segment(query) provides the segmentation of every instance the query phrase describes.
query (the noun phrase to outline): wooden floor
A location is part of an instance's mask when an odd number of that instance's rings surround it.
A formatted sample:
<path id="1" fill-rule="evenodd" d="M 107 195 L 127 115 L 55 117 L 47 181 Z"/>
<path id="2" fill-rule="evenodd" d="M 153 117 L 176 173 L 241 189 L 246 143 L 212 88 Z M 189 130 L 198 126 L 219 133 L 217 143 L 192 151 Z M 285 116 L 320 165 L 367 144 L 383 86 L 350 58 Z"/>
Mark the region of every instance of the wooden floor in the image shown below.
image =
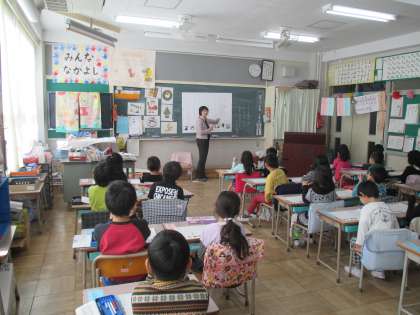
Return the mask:
<path id="1" fill-rule="evenodd" d="M 265 257 L 259 266 L 256 300 L 256 313 L 265 315 L 276 314 L 312 314 L 361 315 L 366 314 L 379 315 L 396 314 L 401 280 L 401 274 L 396 274 L 386 281 L 377 280 L 367 276 L 365 283 L 365 292 L 359 293 L 356 279 L 343 276 L 343 280 L 338 286 L 335 282 L 335 275 L 323 267 L 317 265 L 315 261 L 315 248 L 312 249 L 312 258 L 306 259 L 303 249 L 295 249 L 287 253 L 283 244 L 271 238 L 270 225 L 267 224 L 261 228 L 254 230 L 254 235 L 265 240 Z M 29 250 L 23 251 L 14 251 L 13 256 L 21 299 L 19 314 L 74 314 L 74 309 L 82 303 L 81 267 L 79 262 L 73 260 L 71 248 L 74 228 L 73 223 L 73 215 L 65 206 L 60 195 L 56 194 L 54 209 L 47 212 L 47 222 L 44 233 L 38 235 L 35 231 Z M 206 183 L 193 183 L 182 180 L 181 185 L 195 193 L 189 205 L 189 215 L 212 214 L 218 190 L 218 182 L 213 179 Z M 221 314 L 243 315 L 247 312 L 238 298 L 232 297 L 227 301 L 216 294 L 216 301 L 221 310 Z M 419 268 L 412 267 L 409 274 L 409 283 L 410 289 L 407 294 L 408 302 L 420 302 L 420 273 Z M 343 265 L 347 261 L 347 257 L 343 257 Z M 420 314 L 420 309 L 417 309 L 415 314 Z M 331 249 L 330 255 L 335 255 Z"/>

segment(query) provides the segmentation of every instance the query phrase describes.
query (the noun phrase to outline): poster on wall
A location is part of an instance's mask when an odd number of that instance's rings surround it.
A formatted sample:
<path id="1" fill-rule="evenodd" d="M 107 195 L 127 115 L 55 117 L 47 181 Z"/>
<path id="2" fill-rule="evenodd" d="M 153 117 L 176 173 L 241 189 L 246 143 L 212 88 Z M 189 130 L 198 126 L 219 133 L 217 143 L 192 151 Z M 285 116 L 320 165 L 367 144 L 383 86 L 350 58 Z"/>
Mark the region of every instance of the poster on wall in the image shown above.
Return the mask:
<path id="1" fill-rule="evenodd" d="M 56 132 L 71 132 L 79 130 L 79 99 L 78 101 L 79 93 L 77 92 L 56 92 Z"/>
<path id="2" fill-rule="evenodd" d="M 157 115 L 158 115 L 158 103 L 157 99 L 153 98 L 148 98 L 146 101 L 146 115 L 150 116 Z"/>
<path id="3" fill-rule="evenodd" d="M 407 104 L 405 120 L 406 125 L 407 124 L 417 124 L 418 122 L 418 117 L 419 113 L 418 104 Z"/>
<path id="4" fill-rule="evenodd" d="M 161 121 L 165 121 L 169 122 L 173 120 L 173 105 L 165 104 L 164 103 L 161 107 Z"/>
<path id="5" fill-rule="evenodd" d="M 195 133 L 195 127 L 197 119 L 199 115 L 198 111 L 200 106 L 207 106 L 209 109 L 209 118 L 214 119 L 220 119 L 217 125 L 214 125 L 213 132 L 232 132 L 232 93 L 191 93 L 187 92 L 182 94 L 182 133 Z"/>
<path id="6" fill-rule="evenodd" d="M 161 134 L 177 134 L 177 122 L 162 122 L 161 125 Z"/>
<path id="7" fill-rule="evenodd" d="M 387 148 L 389 149 L 396 150 L 401 150 L 403 149 L 404 141 L 404 136 L 399 136 L 389 135 L 388 138 Z"/>
<path id="8" fill-rule="evenodd" d="M 335 99 L 334 97 L 323 97 L 321 101 L 321 112 L 320 110 L 321 115 L 326 116 L 332 116 L 334 115 Z"/>
<path id="9" fill-rule="evenodd" d="M 357 114 L 364 114 L 372 112 L 376 112 L 379 111 L 380 107 L 381 100 L 381 96 L 378 92 L 373 94 L 369 94 L 361 96 L 354 97 L 355 103 L 355 110 Z"/>
<path id="10" fill-rule="evenodd" d="M 145 129 L 156 128 L 160 128 L 160 117 L 158 116 L 144 116 L 144 127 Z"/>
<path id="11" fill-rule="evenodd" d="M 136 49 L 135 50 L 127 49 L 117 48 L 112 51 L 110 64 L 111 68 L 110 73 L 110 83 L 114 86 L 138 87 L 147 88 L 155 88 L 155 65 L 156 51 Z"/>
<path id="12" fill-rule="evenodd" d="M 349 98 L 337 98 L 337 116 L 351 116 L 351 99 Z"/>
<path id="13" fill-rule="evenodd" d="M 128 116 L 128 125 L 129 135 L 132 136 L 138 136 L 143 134 L 143 124 L 142 117 L 140 116 Z"/>
<path id="14" fill-rule="evenodd" d="M 173 104 L 173 88 L 169 87 L 161 87 L 161 96 L 162 104 Z"/>
<path id="15" fill-rule="evenodd" d="M 403 115 L 403 97 L 399 97 L 401 98 L 392 98 L 391 105 L 391 111 L 390 116 L 393 117 L 401 118 Z"/>
<path id="16" fill-rule="evenodd" d="M 56 83 L 70 83 L 93 84 L 109 84 L 109 48 L 101 45 L 82 45 L 59 43 L 52 44 L 52 80 Z"/>
<path id="17" fill-rule="evenodd" d="M 127 115 L 138 116 L 143 116 L 145 113 L 145 103 L 143 102 L 128 102 L 127 107 Z"/>
<path id="18" fill-rule="evenodd" d="M 80 123 L 80 128 L 85 129 L 100 129 L 102 126 L 101 115 L 101 111 L 100 94 L 95 92 L 79 92 L 79 101 Z"/>

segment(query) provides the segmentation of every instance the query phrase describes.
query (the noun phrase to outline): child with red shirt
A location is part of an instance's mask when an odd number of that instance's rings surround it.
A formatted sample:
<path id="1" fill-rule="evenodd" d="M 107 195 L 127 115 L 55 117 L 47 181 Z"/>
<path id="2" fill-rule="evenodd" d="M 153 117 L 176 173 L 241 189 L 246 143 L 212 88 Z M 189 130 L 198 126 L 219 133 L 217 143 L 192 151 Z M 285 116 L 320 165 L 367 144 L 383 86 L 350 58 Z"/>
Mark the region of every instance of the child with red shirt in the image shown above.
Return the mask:
<path id="1" fill-rule="evenodd" d="M 341 177 L 341 170 L 351 168 L 350 157 L 350 153 L 348 148 L 346 144 L 341 144 L 338 148 L 336 157 L 333 162 L 334 176 L 336 182 L 339 182 Z"/>
<path id="2" fill-rule="evenodd" d="M 111 213 L 111 222 L 97 225 L 94 230 L 94 238 L 97 242 L 99 251 L 103 254 L 114 255 L 123 255 L 132 253 L 136 253 L 144 249 L 146 244 L 146 240 L 149 236 L 151 232 L 145 220 L 141 220 L 134 216 L 130 216 L 135 212 L 137 198 L 135 188 L 129 183 L 122 180 L 118 180 L 113 182 L 109 185 L 105 196 L 105 200 L 107 208 Z"/>

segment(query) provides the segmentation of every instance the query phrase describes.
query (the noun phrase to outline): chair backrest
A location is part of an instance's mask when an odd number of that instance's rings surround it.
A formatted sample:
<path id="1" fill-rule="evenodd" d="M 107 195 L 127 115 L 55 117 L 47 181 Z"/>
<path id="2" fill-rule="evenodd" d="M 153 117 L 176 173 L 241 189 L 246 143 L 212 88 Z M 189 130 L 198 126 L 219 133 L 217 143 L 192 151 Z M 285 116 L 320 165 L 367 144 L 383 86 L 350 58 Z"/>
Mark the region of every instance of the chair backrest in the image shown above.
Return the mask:
<path id="1" fill-rule="evenodd" d="M 98 212 L 90 211 L 91 212 L 82 213 L 81 216 L 81 228 L 83 229 L 94 228 L 97 224 L 104 223 L 108 222 L 110 219 L 110 212 L 106 211 L 102 212 Z"/>
<path id="2" fill-rule="evenodd" d="M 320 228 L 321 224 L 318 213 L 320 210 L 324 210 L 331 211 L 337 208 L 341 208 L 344 207 L 344 200 L 339 200 L 339 201 L 324 203 L 311 203 L 309 207 L 308 214 L 308 233 L 311 234 L 320 232 Z M 330 226 L 325 226 L 324 230 L 328 230 Z"/>
<path id="3" fill-rule="evenodd" d="M 238 258 L 230 246 L 215 243 L 207 247 L 204 259 L 204 266 L 202 280 L 204 286 L 208 288 L 229 288 L 238 286 L 256 277 L 257 265 L 258 261 L 264 256 L 264 241 L 259 239 L 252 238 L 248 238 L 248 242 L 250 250 L 249 256 L 242 260 Z"/>
<path id="4" fill-rule="evenodd" d="M 373 230 L 366 234 L 364 246 L 369 252 L 377 253 L 403 251 L 397 244 L 397 241 L 402 241 L 402 242 L 416 239 L 418 236 L 417 234 L 407 229 L 390 229 L 388 230 Z"/>
<path id="5" fill-rule="evenodd" d="M 406 184 L 409 185 L 420 185 L 420 175 L 409 175 L 406 180 Z"/>
<path id="6" fill-rule="evenodd" d="M 164 223 L 185 221 L 187 216 L 187 207 L 188 201 L 184 200 L 176 199 L 150 199 L 142 202 L 141 207 L 144 219 L 150 224 L 159 224 Z"/>
<path id="7" fill-rule="evenodd" d="M 250 178 L 260 178 L 261 176 L 259 172 L 258 171 L 254 171 L 251 175 L 249 175 L 245 173 L 237 173 L 235 176 L 235 192 L 240 193 L 242 193 L 245 185 L 245 183 L 243 180 L 243 179 Z M 248 189 L 248 186 L 245 192 L 247 193 L 251 193 L 256 192 L 256 190 L 250 187 Z"/>
<path id="8" fill-rule="evenodd" d="M 415 217 L 417 218 L 412 219 L 410 223 L 409 228 L 410 230 L 417 233 L 418 234 L 420 234 L 420 217 Z"/>
<path id="9" fill-rule="evenodd" d="M 131 282 L 142 280 L 147 276 L 146 261 L 148 256 L 146 250 L 135 254 L 119 255 L 100 255 L 96 257 L 92 263 L 93 286 L 103 286 L 103 284 L 100 280 L 100 277 L 104 277 L 110 280 L 118 283 Z"/>
<path id="10" fill-rule="evenodd" d="M 171 155 L 171 161 L 175 161 L 180 163 L 183 169 L 187 169 L 192 168 L 193 165 L 192 160 L 192 153 L 190 152 L 173 152 Z"/>

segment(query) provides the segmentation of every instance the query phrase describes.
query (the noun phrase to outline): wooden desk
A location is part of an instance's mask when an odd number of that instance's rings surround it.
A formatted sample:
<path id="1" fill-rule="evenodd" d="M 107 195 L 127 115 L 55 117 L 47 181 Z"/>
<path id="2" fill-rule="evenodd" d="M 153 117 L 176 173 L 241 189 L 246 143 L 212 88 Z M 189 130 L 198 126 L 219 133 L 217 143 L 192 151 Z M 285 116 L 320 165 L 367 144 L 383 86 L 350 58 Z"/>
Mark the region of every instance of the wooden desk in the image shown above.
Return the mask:
<path id="1" fill-rule="evenodd" d="M 403 305 L 404 293 L 407 285 L 408 269 L 408 261 L 411 260 L 416 263 L 420 265 L 420 240 L 416 240 L 412 241 L 403 242 L 399 241 L 397 242 L 398 246 L 402 248 L 405 252 L 404 265 L 402 280 L 400 294 L 398 309 L 398 314 L 402 314 L 415 315 L 409 311 L 404 307 L 410 307 L 414 306 L 419 305 L 419 303 L 408 305 Z"/>
<path id="2" fill-rule="evenodd" d="M 88 289 L 83 290 L 83 304 L 90 302 L 89 296 L 93 295 L 97 297 L 108 295 L 115 295 L 128 294 L 132 293 L 138 282 L 130 283 L 125 284 L 108 286 L 104 287 Z M 209 295 L 209 303 L 208 307 L 207 314 L 219 314 L 219 309 L 213 299 Z M 129 308 L 124 310 L 126 315 L 132 314 L 131 303 L 128 305 L 125 305 Z"/>
<path id="3" fill-rule="evenodd" d="M 16 230 L 16 226 L 14 225 L 10 225 L 7 230 L 1 238 L 0 241 L 0 263 L 6 262 L 10 261 L 10 250 L 13 240 L 14 235 Z"/>
<path id="4" fill-rule="evenodd" d="M 245 199 L 247 194 L 251 194 L 246 192 L 248 188 L 252 188 L 256 190 L 258 192 L 264 189 L 266 181 L 266 178 L 245 178 L 241 180 L 246 183 L 245 184 L 243 188 L 241 199 L 241 210 L 242 216 L 244 215 L 245 211 Z"/>
<path id="5" fill-rule="evenodd" d="M 226 178 L 228 178 L 233 179 L 236 174 L 236 172 L 233 172 L 228 169 L 216 169 L 217 174 L 218 172 L 219 184 L 219 192 L 223 191 L 224 189 L 224 182 Z"/>
<path id="6" fill-rule="evenodd" d="M 402 195 L 407 195 L 416 196 L 420 191 L 420 185 L 409 185 L 401 183 L 395 183 L 394 182 L 393 187 L 398 190 L 398 195 L 400 200 L 402 197 Z"/>
<path id="7" fill-rule="evenodd" d="M 357 231 L 362 206 L 339 208 L 333 211 L 322 211 L 318 212 L 321 223 L 317 257 L 317 264 L 320 264 L 332 271 L 336 273 L 336 282 L 340 283 L 340 276 L 341 272 L 340 267 L 341 249 L 342 233 L 353 233 Z M 337 247 L 336 270 L 320 258 L 324 228 L 325 223 L 334 227 L 338 230 L 337 241 Z M 404 202 L 397 202 L 388 204 L 393 214 L 398 218 L 405 218 L 408 204 Z"/>

